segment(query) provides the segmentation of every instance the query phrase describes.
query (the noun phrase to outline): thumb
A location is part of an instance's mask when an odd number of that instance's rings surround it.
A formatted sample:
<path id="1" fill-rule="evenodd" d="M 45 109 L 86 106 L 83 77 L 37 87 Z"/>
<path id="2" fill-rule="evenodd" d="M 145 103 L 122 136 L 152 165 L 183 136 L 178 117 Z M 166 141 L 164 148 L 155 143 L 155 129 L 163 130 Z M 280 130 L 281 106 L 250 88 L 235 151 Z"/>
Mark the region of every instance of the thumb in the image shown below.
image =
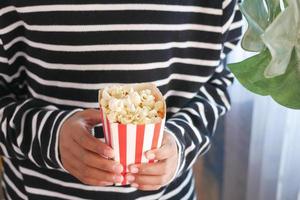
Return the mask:
<path id="1" fill-rule="evenodd" d="M 101 123 L 102 122 L 101 119 L 101 115 L 100 110 L 94 109 L 88 109 L 83 111 L 82 110 L 81 115 L 89 125 L 94 126 Z"/>

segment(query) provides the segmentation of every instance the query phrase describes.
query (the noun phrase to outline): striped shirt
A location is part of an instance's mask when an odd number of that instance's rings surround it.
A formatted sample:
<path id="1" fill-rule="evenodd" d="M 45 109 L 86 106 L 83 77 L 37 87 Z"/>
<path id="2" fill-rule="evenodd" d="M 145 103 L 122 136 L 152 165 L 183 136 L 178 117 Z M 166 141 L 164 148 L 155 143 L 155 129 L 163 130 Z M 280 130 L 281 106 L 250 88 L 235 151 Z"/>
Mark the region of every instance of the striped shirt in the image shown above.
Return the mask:
<path id="1" fill-rule="evenodd" d="M 81 200 L 92 199 L 138 199 L 142 200 L 159 199 L 195 199 L 193 172 L 191 168 L 197 157 L 207 151 L 210 145 L 210 138 L 215 130 L 217 121 L 230 108 L 230 100 L 226 88 L 233 82 L 233 76 L 223 65 L 225 56 L 237 43 L 241 34 L 241 16 L 235 0 L 141 0 L 28 0 L 24 1 L 14 0 L 1 0 L 0 9 L 0 151 L 4 158 L 4 171 L 2 184 L 7 200 L 28 199 L 32 200 L 59 199 Z M 131 187 L 99 187 L 84 185 L 64 170 L 59 156 L 58 143 L 59 130 L 63 122 L 71 115 L 81 109 L 98 107 L 97 98 L 98 90 L 113 83 L 141 83 L 151 81 L 159 87 L 167 102 L 167 113 L 166 128 L 177 140 L 180 157 L 176 178 L 168 185 L 156 191 L 141 191 Z M 103 138 L 101 127 L 95 127 L 95 137 Z"/>

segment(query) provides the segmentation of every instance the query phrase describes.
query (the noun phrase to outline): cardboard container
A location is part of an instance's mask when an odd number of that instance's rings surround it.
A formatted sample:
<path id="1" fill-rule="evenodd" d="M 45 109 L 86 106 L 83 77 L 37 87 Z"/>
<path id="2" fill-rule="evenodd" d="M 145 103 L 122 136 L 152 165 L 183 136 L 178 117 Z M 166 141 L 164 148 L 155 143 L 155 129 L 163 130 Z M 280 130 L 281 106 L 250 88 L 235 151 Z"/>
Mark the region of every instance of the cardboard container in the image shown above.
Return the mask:
<path id="1" fill-rule="evenodd" d="M 127 84 L 123 87 L 133 87 L 137 91 L 145 89 L 150 89 L 158 100 L 163 100 L 164 104 L 164 117 L 161 122 L 153 124 L 127 124 L 111 123 L 103 111 L 100 104 L 101 117 L 103 124 L 103 129 L 106 143 L 114 149 L 115 156 L 115 160 L 119 162 L 123 165 L 124 169 L 123 173 L 124 179 L 121 185 L 125 185 L 129 183 L 125 180 L 125 176 L 128 171 L 127 166 L 131 164 L 150 163 L 156 161 L 152 160 L 147 160 L 145 156 L 145 152 L 149 150 L 159 148 L 161 145 L 163 137 L 165 120 L 166 116 L 166 104 L 161 93 L 154 84 Z M 102 91 L 101 89 L 99 92 L 99 102 L 100 102 Z"/>

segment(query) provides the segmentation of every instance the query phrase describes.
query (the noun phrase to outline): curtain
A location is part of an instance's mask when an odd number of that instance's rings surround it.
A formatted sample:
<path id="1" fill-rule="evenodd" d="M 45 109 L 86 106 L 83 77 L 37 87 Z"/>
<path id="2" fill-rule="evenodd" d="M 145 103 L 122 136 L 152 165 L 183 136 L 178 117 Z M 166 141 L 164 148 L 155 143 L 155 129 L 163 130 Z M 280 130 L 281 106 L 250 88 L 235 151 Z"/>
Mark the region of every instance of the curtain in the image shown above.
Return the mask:
<path id="1" fill-rule="evenodd" d="M 258 200 L 272 199 L 281 200 L 294 200 L 299 199 L 300 187 L 300 115 L 300 111 L 290 110 L 278 105 L 270 98 L 255 97 L 254 102 L 253 118 L 251 136 L 249 160 L 248 180 L 247 181 L 247 200 L 257 199 Z"/>
<path id="2" fill-rule="evenodd" d="M 221 199 L 228 200 L 300 200 L 300 111 L 285 108 L 277 104 L 269 97 L 262 97 L 246 91 L 237 81 L 231 89 L 232 107 L 231 112 L 225 117 L 224 132 L 225 137 L 224 164 L 223 194 Z M 251 55 L 238 48 L 230 56 L 228 62 L 235 62 L 242 60 Z"/>

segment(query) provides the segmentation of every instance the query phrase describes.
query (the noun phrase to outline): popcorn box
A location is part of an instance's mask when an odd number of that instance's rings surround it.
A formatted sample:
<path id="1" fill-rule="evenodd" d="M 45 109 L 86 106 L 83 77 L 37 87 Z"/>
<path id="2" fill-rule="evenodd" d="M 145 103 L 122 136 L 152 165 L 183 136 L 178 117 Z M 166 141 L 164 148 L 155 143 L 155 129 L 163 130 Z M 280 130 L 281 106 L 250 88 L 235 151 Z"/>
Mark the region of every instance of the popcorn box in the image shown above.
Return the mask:
<path id="1" fill-rule="evenodd" d="M 155 85 L 150 83 L 146 83 L 142 84 L 131 84 L 121 85 L 124 87 L 132 87 L 135 91 L 139 91 L 145 89 L 150 89 L 154 95 L 156 100 L 163 100 L 163 109 L 164 113 L 163 117 L 160 122 L 155 123 L 141 124 L 124 124 L 111 122 L 106 115 L 106 114 L 100 104 L 101 117 L 103 126 L 103 129 L 105 138 L 105 142 L 114 149 L 115 156 L 115 160 L 119 162 L 124 166 L 124 170 L 122 173 L 124 179 L 121 185 L 125 185 L 129 183 L 126 180 L 125 176 L 128 171 L 127 166 L 131 164 L 150 163 L 156 162 L 153 160 L 148 160 L 145 156 L 145 152 L 149 150 L 159 148 L 161 145 L 163 137 L 165 120 L 166 116 L 166 104 L 161 93 Z M 103 90 L 99 90 L 99 103 L 103 95 L 102 94 Z"/>

